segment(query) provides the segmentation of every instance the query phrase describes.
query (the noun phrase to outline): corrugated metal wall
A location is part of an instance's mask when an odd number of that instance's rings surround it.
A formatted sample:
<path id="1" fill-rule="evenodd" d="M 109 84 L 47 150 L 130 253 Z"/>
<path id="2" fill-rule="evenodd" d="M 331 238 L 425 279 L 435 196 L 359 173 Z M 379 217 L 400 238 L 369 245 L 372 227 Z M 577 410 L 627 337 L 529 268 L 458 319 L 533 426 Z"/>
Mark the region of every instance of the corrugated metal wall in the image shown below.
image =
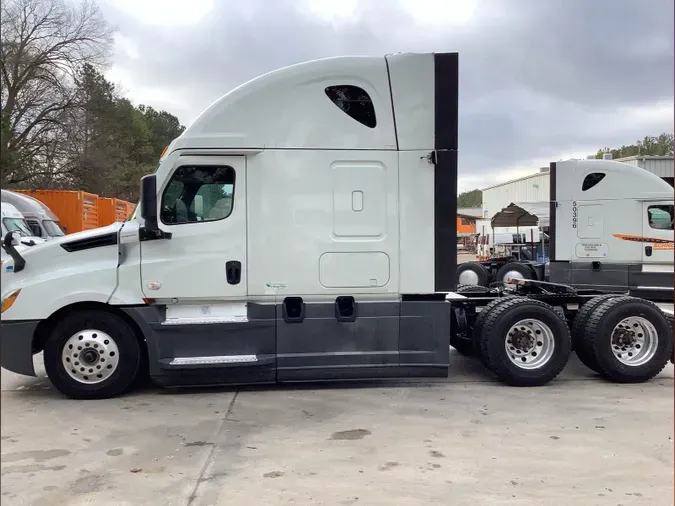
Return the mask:
<path id="1" fill-rule="evenodd" d="M 513 202 L 540 202 L 549 200 L 549 172 L 543 172 L 508 182 L 501 185 L 483 190 L 483 218 L 489 220 L 496 213 Z M 662 178 L 674 178 L 674 158 L 659 157 L 649 158 L 639 158 L 631 157 L 626 159 L 615 159 L 618 161 L 640 167 Z M 477 224 L 478 230 L 483 223 L 479 222 Z"/>
<path id="2" fill-rule="evenodd" d="M 534 175 L 509 182 L 505 184 L 487 189 L 483 191 L 483 207 L 484 217 L 491 219 L 493 215 L 508 205 L 512 202 L 535 202 L 548 201 L 550 193 L 549 186 L 549 174 L 545 172 Z"/>
<path id="3" fill-rule="evenodd" d="M 639 159 L 637 160 L 631 160 L 626 162 L 644 169 L 660 177 L 673 177 L 674 167 L 674 163 L 673 159 Z"/>

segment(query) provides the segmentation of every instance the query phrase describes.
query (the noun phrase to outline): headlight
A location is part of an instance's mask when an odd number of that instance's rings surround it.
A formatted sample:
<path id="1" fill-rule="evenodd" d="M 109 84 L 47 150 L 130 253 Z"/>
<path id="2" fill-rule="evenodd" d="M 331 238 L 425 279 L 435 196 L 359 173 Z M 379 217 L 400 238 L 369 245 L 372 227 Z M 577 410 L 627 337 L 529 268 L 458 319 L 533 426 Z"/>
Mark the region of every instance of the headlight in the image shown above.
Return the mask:
<path id="1" fill-rule="evenodd" d="M 3 313 L 10 308 L 14 303 L 20 293 L 21 289 L 16 289 L 4 297 L 2 299 L 1 305 L 1 309 L 0 313 Z"/>

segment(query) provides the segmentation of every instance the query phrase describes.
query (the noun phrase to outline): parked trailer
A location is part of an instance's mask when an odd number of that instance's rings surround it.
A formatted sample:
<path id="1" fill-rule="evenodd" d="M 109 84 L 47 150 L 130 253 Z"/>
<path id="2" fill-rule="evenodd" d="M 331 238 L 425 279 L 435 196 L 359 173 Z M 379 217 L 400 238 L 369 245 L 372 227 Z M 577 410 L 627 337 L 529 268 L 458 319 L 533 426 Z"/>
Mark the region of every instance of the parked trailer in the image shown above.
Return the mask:
<path id="1" fill-rule="evenodd" d="M 147 366 L 151 378 L 160 385 L 203 385 L 410 377 L 447 377 L 450 343 L 475 347 L 487 368 L 508 385 L 540 386 L 554 379 L 566 365 L 573 339 L 567 321 L 580 322 L 577 347 L 584 344 L 603 376 L 618 382 L 646 381 L 663 368 L 671 355 L 672 337 L 664 314 L 650 302 L 629 296 L 604 300 L 588 312 L 576 310 L 599 300 L 566 286 L 530 282 L 485 293 L 455 293 L 457 161 L 458 54 L 399 54 L 378 57 L 339 57 L 298 64 L 262 76 L 231 91 L 206 110 L 164 153 L 156 173 L 142 178 L 140 209 L 130 221 L 67 236 L 18 253 L 10 233 L 3 242 L 14 263 L 2 270 L 1 366 L 21 374 L 34 375 L 33 354 L 43 350 L 47 375 L 58 390 L 73 398 L 105 398 L 127 391 Z"/>

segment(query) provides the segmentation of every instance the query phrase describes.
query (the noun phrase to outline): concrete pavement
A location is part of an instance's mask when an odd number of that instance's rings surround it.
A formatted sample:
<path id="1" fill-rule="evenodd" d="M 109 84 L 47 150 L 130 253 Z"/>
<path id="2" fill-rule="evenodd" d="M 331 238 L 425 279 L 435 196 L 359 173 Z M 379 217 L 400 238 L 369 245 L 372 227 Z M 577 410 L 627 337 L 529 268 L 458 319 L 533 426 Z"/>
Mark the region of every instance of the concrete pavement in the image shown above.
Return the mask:
<path id="1" fill-rule="evenodd" d="M 316 504 L 321 505 L 501 505 L 633 505 L 666 506 L 673 503 L 673 365 L 669 365 L 657 379 L 642 385 L 615 385 L 596 377 L 574 358 L 562 376 L 547 387 L 524 389 L 499 385 L 477 362 L 452 353 L 450 377 L 446 380 L 385 382 L 233 389 L 163 390 L 150 387 L 117 399 L 84 402 L 67 400 L 54 391 L 45 378 L 24 378 L 2 370 L 2 505 L 258 505 Z"/>

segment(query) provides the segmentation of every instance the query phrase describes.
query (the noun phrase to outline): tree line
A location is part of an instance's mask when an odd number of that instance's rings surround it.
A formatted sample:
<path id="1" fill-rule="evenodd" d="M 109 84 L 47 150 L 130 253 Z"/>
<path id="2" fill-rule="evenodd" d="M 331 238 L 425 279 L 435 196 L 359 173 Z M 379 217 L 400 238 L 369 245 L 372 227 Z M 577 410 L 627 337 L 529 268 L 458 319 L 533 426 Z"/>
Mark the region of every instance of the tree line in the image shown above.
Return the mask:
<path id="1" fill-rule="evenodd" d="M 103 75 L 110 62 L 114 30 L 105 20 L 94 0 L 71 2 L 64 0 L 3 0 L 0 13 L 0 182 L 3 188 L 74 189 L 132 201 L 137 201 L 140 177 L 156 169 L 162 149 L 185 129 L 173 114 L 143 105 L 135 106 Z"/>
<path id="2" fill-rule="evenodd" d="M 605 153 L 610 153 L 613 159 L 635 156 L 673 156 L 674 140 L 673 134 L 667 133 L 663 133 L 657 136 L 646 136 L 643 140 L 639 140 L 635 143 L 627 146 L 626 145 L 614 149 L 606 147 L 600 150 L 599 149 L 594 158 L 601 159 Z"/>

